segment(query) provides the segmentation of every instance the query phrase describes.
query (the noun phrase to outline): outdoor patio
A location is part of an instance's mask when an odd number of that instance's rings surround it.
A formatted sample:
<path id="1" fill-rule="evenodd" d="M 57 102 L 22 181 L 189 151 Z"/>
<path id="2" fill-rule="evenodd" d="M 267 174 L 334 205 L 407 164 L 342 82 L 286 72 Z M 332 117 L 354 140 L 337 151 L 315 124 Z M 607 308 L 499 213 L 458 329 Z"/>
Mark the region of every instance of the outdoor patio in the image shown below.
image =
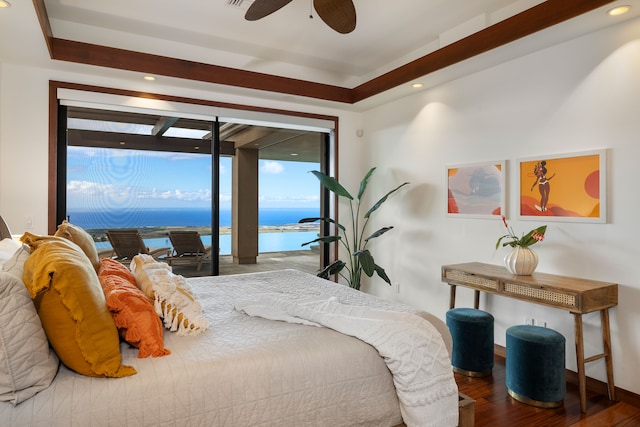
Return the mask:
<path id="1" fill-rule="evenodd" d="M 292 251 L 259 253 L 256 264 L 234 264 L 231 255 L 226 255 L 220 256 L 220 266 L 219 271 L 220 275 L 226 275 L 277 270 L 291 268 L 307 272 L 315 275 L 319 269 L 319 256 L 317 252 L 306 250 Z M 195 265 L 173 265 L 173 272 L 187 277 L 209 276 L 211 267 L 210 261 L 203 264 L 201 271 L 198 272 Z"/>

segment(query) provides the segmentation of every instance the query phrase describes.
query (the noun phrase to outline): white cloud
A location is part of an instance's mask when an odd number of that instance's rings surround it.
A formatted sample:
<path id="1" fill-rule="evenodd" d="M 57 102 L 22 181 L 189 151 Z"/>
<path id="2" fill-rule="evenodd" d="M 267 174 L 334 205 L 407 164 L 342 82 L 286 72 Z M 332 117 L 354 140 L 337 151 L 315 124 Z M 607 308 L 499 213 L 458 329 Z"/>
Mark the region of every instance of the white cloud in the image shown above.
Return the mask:
<path id="1" fill-rule="evenodd" d="M 172 201 L 176 202 L 181 201 L 188 202 L 199 201 L 210 202 L 212 195 L 211 191 L 207 189 L 203 189 L 194 191 L 186 191 L 178 189 L 166 190 L 160 191 L 154 188 L 150 190 L 142 189 L 129 186 L 122 186 L 111 184 L 103 184 L 87 181 L 70 181 L 67 186 L 67 194 L 70 199 L 75 199 L 79 200 L 98 197 L 107 200 L 122 200 L 132 198 L 143 200 L 157 200 Z"/>
<path id="2" fill-rule="evenodd" d="M 272 174 L 279 174 L 283 172 L 284 172 L 284 167 L 281 163 L 273 161 L 265 161 L 262 167 L 261 166 L 261 170 L 263 173 Z"/>

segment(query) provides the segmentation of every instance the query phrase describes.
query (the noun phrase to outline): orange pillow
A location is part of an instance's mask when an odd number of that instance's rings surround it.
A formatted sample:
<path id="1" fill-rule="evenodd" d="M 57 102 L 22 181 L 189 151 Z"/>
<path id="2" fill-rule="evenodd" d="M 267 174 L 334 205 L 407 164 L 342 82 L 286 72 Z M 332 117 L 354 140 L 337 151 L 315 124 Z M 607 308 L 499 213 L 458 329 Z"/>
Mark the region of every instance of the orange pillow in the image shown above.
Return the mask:
<path id="1" fill-rule="evenodd" d="M 62 237 L 48 236 L 41 236 L 25 233 L 20 239 L 31 248 L 31 253 L 24 265 L 23 280 L 33 300 L 49 342 L 62 362 L 71 369 L 80 374 L 95 377 L 121 377 L 136 374 L 135 368 L 121 364 L 120 342 L 118 332 L 107 306 L 96 272 L 88 258 L 76 244 Z"/>
<path id="2" fill-rule="evenodd" d="M 113 259 L 102 259 L 98 276 L 106 298 L 107 305 L 112 314 L 114 322 L 124 340 L 139 349 L 138 358 L 144 358 L 150 356 L 157 357 L 170 354 L 169 350 L 164 348 L 163 341 L 163 327 L 160 319 L 150 301 L 136 285 L 134 275 L 124 266 Z"/>
<path id="3" fill-rule="evenodd" d="M 135 275 L 123 264 L 113 259 L 108 258 L 104 258 L 100 260 L 99 265 L 98 276 L 109 275 L 113 275 L 118 276 L 131 283 L 137 288 Z"/>

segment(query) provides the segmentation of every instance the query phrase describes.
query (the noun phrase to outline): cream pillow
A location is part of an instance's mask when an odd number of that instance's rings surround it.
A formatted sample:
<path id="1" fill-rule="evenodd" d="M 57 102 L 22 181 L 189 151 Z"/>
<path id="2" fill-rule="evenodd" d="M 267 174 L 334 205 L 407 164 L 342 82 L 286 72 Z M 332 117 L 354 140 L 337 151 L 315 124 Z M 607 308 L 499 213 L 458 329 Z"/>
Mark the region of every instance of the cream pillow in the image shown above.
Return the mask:
<path id="1" fill-rule="evenodd" d="M 79 246 L 88 258 L 93 266 L 95 271 L 98 272 L 100 265 L 98 253 L 93 238 L 82 228 L 72 224 L 65 220 L 58 226 L 55 236 L 66 238 Z"/>
<path id="2" fill-rule="evenodd" d="M 130 267 L 136 278 L 137 286 L 143 291 L 145 295 L 153 301 L 156 312 L 163 320 L 165 328 L 175 332 L 179 335 L 196 335 L 206 330 L 210 324 L 203 315 L 201 306 L 191 292 L 183 276 L 173 274 L 170 266 L 163 262 L 158 262 L 151 255 L 140 254 L 133 257 Z"/>

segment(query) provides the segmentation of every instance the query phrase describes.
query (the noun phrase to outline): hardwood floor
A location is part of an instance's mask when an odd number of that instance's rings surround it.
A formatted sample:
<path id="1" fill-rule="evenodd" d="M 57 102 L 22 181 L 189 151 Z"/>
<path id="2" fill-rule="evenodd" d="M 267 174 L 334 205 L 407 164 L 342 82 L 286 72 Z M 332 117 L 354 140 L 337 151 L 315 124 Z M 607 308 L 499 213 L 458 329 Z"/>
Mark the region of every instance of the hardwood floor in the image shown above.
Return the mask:
<path id="1" fill-rule="evenodd" d="M 507 393 L 505 382 L 505 359 L 500 356 L 495 356 L 495 363 L 492 376 L 481 378 L 472 378 L 461 375 L 455 374 L 456 381 L 461 392 L 475 399 L 475 426 L 506 427 L 532 426 L 537 427 L 577 427 L 581 426 L 596 427 L 625 427 L 640 426 L 640 408 L 621 402 L 611 401 L 605 396 L 587 391 L 587 414 L 581 414 L 580 407 L 578 389 L 577 385 L 568 383 L 563 406 L 555 409 L 542 409 L 527 405 L 514 400 Z"/>

